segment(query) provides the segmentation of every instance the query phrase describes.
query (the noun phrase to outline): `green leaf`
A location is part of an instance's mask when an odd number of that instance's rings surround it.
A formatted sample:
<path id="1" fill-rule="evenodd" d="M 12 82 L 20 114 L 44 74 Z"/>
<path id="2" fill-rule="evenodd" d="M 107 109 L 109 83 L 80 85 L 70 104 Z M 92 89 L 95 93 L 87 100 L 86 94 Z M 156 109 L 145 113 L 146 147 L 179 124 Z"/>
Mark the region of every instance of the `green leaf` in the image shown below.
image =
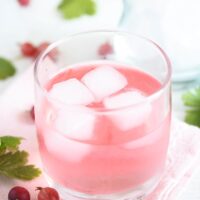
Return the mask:
<path id="1" fill-rule="evenodd" d="M 200 109 L 200 87 L 196 88 L 187 92 L 184 94 L 183 94 L 182 98 L 185 105 L 188 106 L 195 107 L 199 107 Z"/>
<path id="2" fill-rule="evenodd" d="M 85 8 L 85 13 L 89 15 L 94 15 L 96 12 L 96 8 L 95 3 L 91 0 L 86 0 L 88 1 L 84 1 L 84 5 L 83 5 Z"/>
<path id="3" fill-rule="evenodd" d="M 20 143 L 21 145 L 21 140 L 24 138 L 19 137 L 7 136 L 3 136 L 1 137 L 0 138 L 0 152 L 1 150 L 1 149 L 12 150 L 18 150 Z"/>
<path id="4" fill-rule="evenodd" d="M 72 19 L 77 18 L 81 16 L 86 14 L 89 15 L 94 15 L 96 12 L 96 5 L 94 1 L 92 0 L 61 0 L 63 1 L 59 4 L 58 9 L 61 13 L 65 19 Z"/>
<path id="5" fill-rule="evenodd" d="M 194 125 L 200 127 L 200 109 L 196 109 L 198 110 L 188 110 L 186 111 L 185 122 L 190 123 L 188 124 Z"/>
<path id="6" fill-rule="evenodd" d="M 19 137 L 7 136 L 3 136 L 1 137 L 0 138 L 0 175 L 4 175 L 8 177 L 13 178 L 24 180 L 31 180 L 34 178 L 38 177 L 41 173 L 40 169 L 37 168 L 33 165 L 27 165 L 28 161 L 28 153 L 25 151 L 19 151 L 19 147 L 23 138 Z"/>
<path id="7" fill-rule="evenodd" d="M 28 161 L 28 153 L 24 151 L 17 151 L 15 152 L 9 152 L 0 156 L 0 174 L 4 175 L 11 178 L 14 178 L 22 180 L 31 180 L 34 178 L 38 177 L 41 173 L 40 169 L 37 168 L 33 165 L 26 165 Z"/>
<path id="8" fill-rule="evenodd" d="M 18 179 L 23 180 L 31 180 L 41 175 L 41 173 L 40 169 L 37 168 L 33 165 L 26 165 L 24 166 L 19 166 L 19 167 L 7 170 L 7 176 L 9 176 L 9 177 Z"/>
<path id="9" fill-rule="evenodd" d="M 25 165 L 28 161 L 28 153 L 24 151 L 16 151 L 15 153 L 11 153 L 11 152 L 4 154 L 0 156 L 0 171 L 2 170 L 6 170 L 18 167 L 19 166 Z"/>
<path id="10" fill-rule="evenodd" d="M 184 94 L 183 94 L 182 98 L 184 103 L 184 105 L 186 105 L 188 109 L 186 110 L 185 121 L 186 122 L 193 125 L 200 127 L 200 87 L 198 87 L 189 91 Z"/>
<path id="11" fill-rule="evenodd" d="M 6 152 L 6 148 L 2 146 L 1 148 L 0 146 L 0 155 L 4 154 Z"/>
<path id="12" fill-rule="evenodd" d="M 0 80 L 3 80 L 9 77 L 14 75 L 16 72 L 16 70 L 13 64 L 8 60 L 4 58 L 0 57 Z"/>

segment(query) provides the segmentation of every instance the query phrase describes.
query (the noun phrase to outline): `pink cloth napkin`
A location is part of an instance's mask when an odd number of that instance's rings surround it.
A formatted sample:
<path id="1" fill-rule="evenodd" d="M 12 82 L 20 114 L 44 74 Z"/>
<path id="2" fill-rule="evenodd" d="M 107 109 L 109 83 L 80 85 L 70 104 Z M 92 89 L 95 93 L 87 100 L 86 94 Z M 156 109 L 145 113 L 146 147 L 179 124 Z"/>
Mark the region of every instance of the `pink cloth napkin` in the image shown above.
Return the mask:
<path id="1" fill-rule="evenodd" d="M 171 138 L 165 172 L 161 180 L 159 185 L 149 197 L 148 200 L 176 200 L 183 189 L 185 184 L 189 182 L 191 176 L 196 169 L 200 160 L 200 131 L 197 127 L 190 126 L 182 122 L 173 119 L 171 133 Z M 30 118 L 28 112 L 33 104 L 34 100 L 33 77 L 32 68 L 31 68 L 19 77 L 0 97 L 0 135 L 15 135 L 23 137 L 27 139 L 23 141 L 22 148 L 26 149 L 30 154 L 30 163 L 33 163 L 40 167 L 42 167 L 38 150 L 36 134 L 34 124 Z M 8 190 L 15 185 L 21 185 L 27 187 L 31 193 L 32 200 L 36 200 L 36 195 L 35 188 L 39 186 L 46 186 L 47 183 L 43 175 L 42 176 L 30 182 L 24 182 L 15 180 L 11 180 L 0 176 L 0 199 L 7 199 Z M 141 200 L 140 196 L 137 200 Z"/>
<path id="2" fill-rule="evenodd" d="M 165 171 L 161 180 L 158 186 L 153 193 L 149 196 L 148 200 L 176 200 L 181 193 L 184 189 L 184 187 L 189 181 L 192 175 L 198 168 L 200 161 L 200 130 L 197 128 L 186 124 L 177 120 L 173 119 L 172 123 L 171 132 L 171 136 L 166 166 Z"/>

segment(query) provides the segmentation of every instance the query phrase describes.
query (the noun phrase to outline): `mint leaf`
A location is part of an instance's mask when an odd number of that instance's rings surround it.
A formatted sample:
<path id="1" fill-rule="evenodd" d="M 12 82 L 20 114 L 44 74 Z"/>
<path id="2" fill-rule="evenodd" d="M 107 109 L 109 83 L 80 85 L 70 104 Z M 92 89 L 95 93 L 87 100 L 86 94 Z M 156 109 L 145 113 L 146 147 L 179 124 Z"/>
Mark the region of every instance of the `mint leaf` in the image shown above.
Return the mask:
<path id="1" fill-rule="evenodd" d="M 81 16 L 86 14 L 89 15 L 94 15 L 96 12 L 96 5 L 94 1 L 92 0 L 61 0 L 63 1 L 59 4 L 58 9 L 61 13 L 65 19 L 72 19 L 77 18 Z"/>
<path id="2" fill-rule="evenodd" d="M 0 175 L 4 175 L 11 178 L 14 178 L 22 180 L 31 180 L 34 178 L 38 177 L 41 173 L 40 169 L 37 168 L 33 165 L 27 165 L 28 161 L 28 158 L 29 154 L 25 151 L 21 151 L 19 150 L 19 146 L 21 143 L 22 138 L 20 137 L 7 136 L 4 136 L 0 137 Z"/>
<path id="3" fill-rule="evenodd" d="M 0 80 L 3 80 L 9 77 L 14 75 L 16 72 L 16 70 L 13 64 L 8 60 L 4 58 L 1 58 L 0 56 Z"/>

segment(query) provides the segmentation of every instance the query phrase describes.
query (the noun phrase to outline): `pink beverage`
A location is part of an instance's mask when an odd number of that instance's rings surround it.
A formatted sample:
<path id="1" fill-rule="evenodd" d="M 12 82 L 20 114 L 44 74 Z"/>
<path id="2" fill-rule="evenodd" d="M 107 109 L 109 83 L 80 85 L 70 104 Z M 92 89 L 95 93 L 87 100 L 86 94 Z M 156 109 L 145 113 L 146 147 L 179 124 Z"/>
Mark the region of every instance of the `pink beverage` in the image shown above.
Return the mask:
<path id="1" fill-rule="evenodd" d="M 42 97 L 37 120 L 37 124 L 39 144 L 41 154 L 45 170 L 49 177 L 57 184 L 69 190 L 81 193 L 95 195 L 114 194 L 130 192 L 136 189 L 154 187 L 157 183 L 164 166 L 169 138 L 170 118 L 169 98 L 163 95 L 158 94 L 155 99 L 150 101 L 148 97 L 160 90 L 162 86 L 161 82 L 149 74 L 139 69 L 124 65 L 117 64 L 113 62 L 101 61 L 101 62 L 82 64 L 66 68 L 55 75 L 50 79 L 46 85 L 46 89 L 50 98 Z"/>

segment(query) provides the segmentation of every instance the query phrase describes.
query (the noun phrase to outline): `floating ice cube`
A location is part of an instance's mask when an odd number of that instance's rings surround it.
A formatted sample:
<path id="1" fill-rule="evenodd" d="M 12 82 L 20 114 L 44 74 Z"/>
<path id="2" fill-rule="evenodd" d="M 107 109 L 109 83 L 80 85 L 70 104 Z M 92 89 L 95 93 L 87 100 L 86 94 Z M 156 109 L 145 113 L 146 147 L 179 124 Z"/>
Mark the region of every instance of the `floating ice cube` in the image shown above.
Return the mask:
<path id="1" fill-rule="evenodd" d="M 54 84 L 52 89 L 50 91 L 50 95 L 55 98 L 60 100 L 61 101 L 66 104 L 75 105 L 79 104 L 80 105 L 86 105 L 92 103 L 94 100 L 94 98 L 90 91 L 85 87 L 83 83 L 82 83 L 78 80 L 74 78 L 68 80 Z"/>
<path id="2" fill-rule="evenodd" d="M 106 108 L 113 109 L 129 106 L 140 101 L 145 99 L 145 96 L 143 95 L 138 91 L 134 90 L 135 91 L 129 91 L 122 93 L 119 94 L 111 97 L 105 98 L 104 102 L 103 102 Z"/>
<path id="3" fill-rule="evenodd" d="M 91 141 L 94 136 L 93 137 L 94 134 L 95 116 L 91 109 L 87 108 L 83 106 L 70 106 L 70 108 L 68 109 L 62 109 L 57 112 L 57 115 L 55 125 L 56 129 L 68 137 L 72 139 L 76 139 L 82 141 Z"/>
<path id="4" fill-rule="evenodd" d="M 97 101 L 101 101 L 104 98 L 113 94 L 117 92 L 123 88 L 127 85 L 127 81 L 125 77 L 123 75 L 113 68 L 109 66 L 102 66 L 92 70 L 85 75 L 83 76 L 82 81 L 90 90 L 94 95 L 95 96 Z"/>
<path id="5" fill-rule="evenodd" d="M 109 116 L 112 122 L 115 123 L 118 128 L 124 131 L 126 131 L 130 129 L 138 126 L 146 122 L 144 121 L 149 117 L 151 110 L 151 104 L 146 101 L 142 103 L 131 107 L 122 109 L 118 111 L 113 111 Z M 143 100 L 145 100 L 146 97 L 139 92 L 137 91 L 126 91 L 128 92 L 121 93 L 117 95 L 110 97 L 107 98 L 103 101 L 105 108 L 112 109 L 120 108 L 128 106 L 130 106 Z"/>
<path id="6" fill-rule="evenodd" d="M 56 132 L 47 130 L 48 134 L 44 135 L 46 136 L 44 139 L 46 147 L 51 154 L 55 155 L 53 156 L 61 160 L 63 160 L 73 162 L 80 162 L 86 156 L 91 152 L 91 145 L 86 144 L 72 140 L 71 140 L 67 138 L 63 135 Z"/>

